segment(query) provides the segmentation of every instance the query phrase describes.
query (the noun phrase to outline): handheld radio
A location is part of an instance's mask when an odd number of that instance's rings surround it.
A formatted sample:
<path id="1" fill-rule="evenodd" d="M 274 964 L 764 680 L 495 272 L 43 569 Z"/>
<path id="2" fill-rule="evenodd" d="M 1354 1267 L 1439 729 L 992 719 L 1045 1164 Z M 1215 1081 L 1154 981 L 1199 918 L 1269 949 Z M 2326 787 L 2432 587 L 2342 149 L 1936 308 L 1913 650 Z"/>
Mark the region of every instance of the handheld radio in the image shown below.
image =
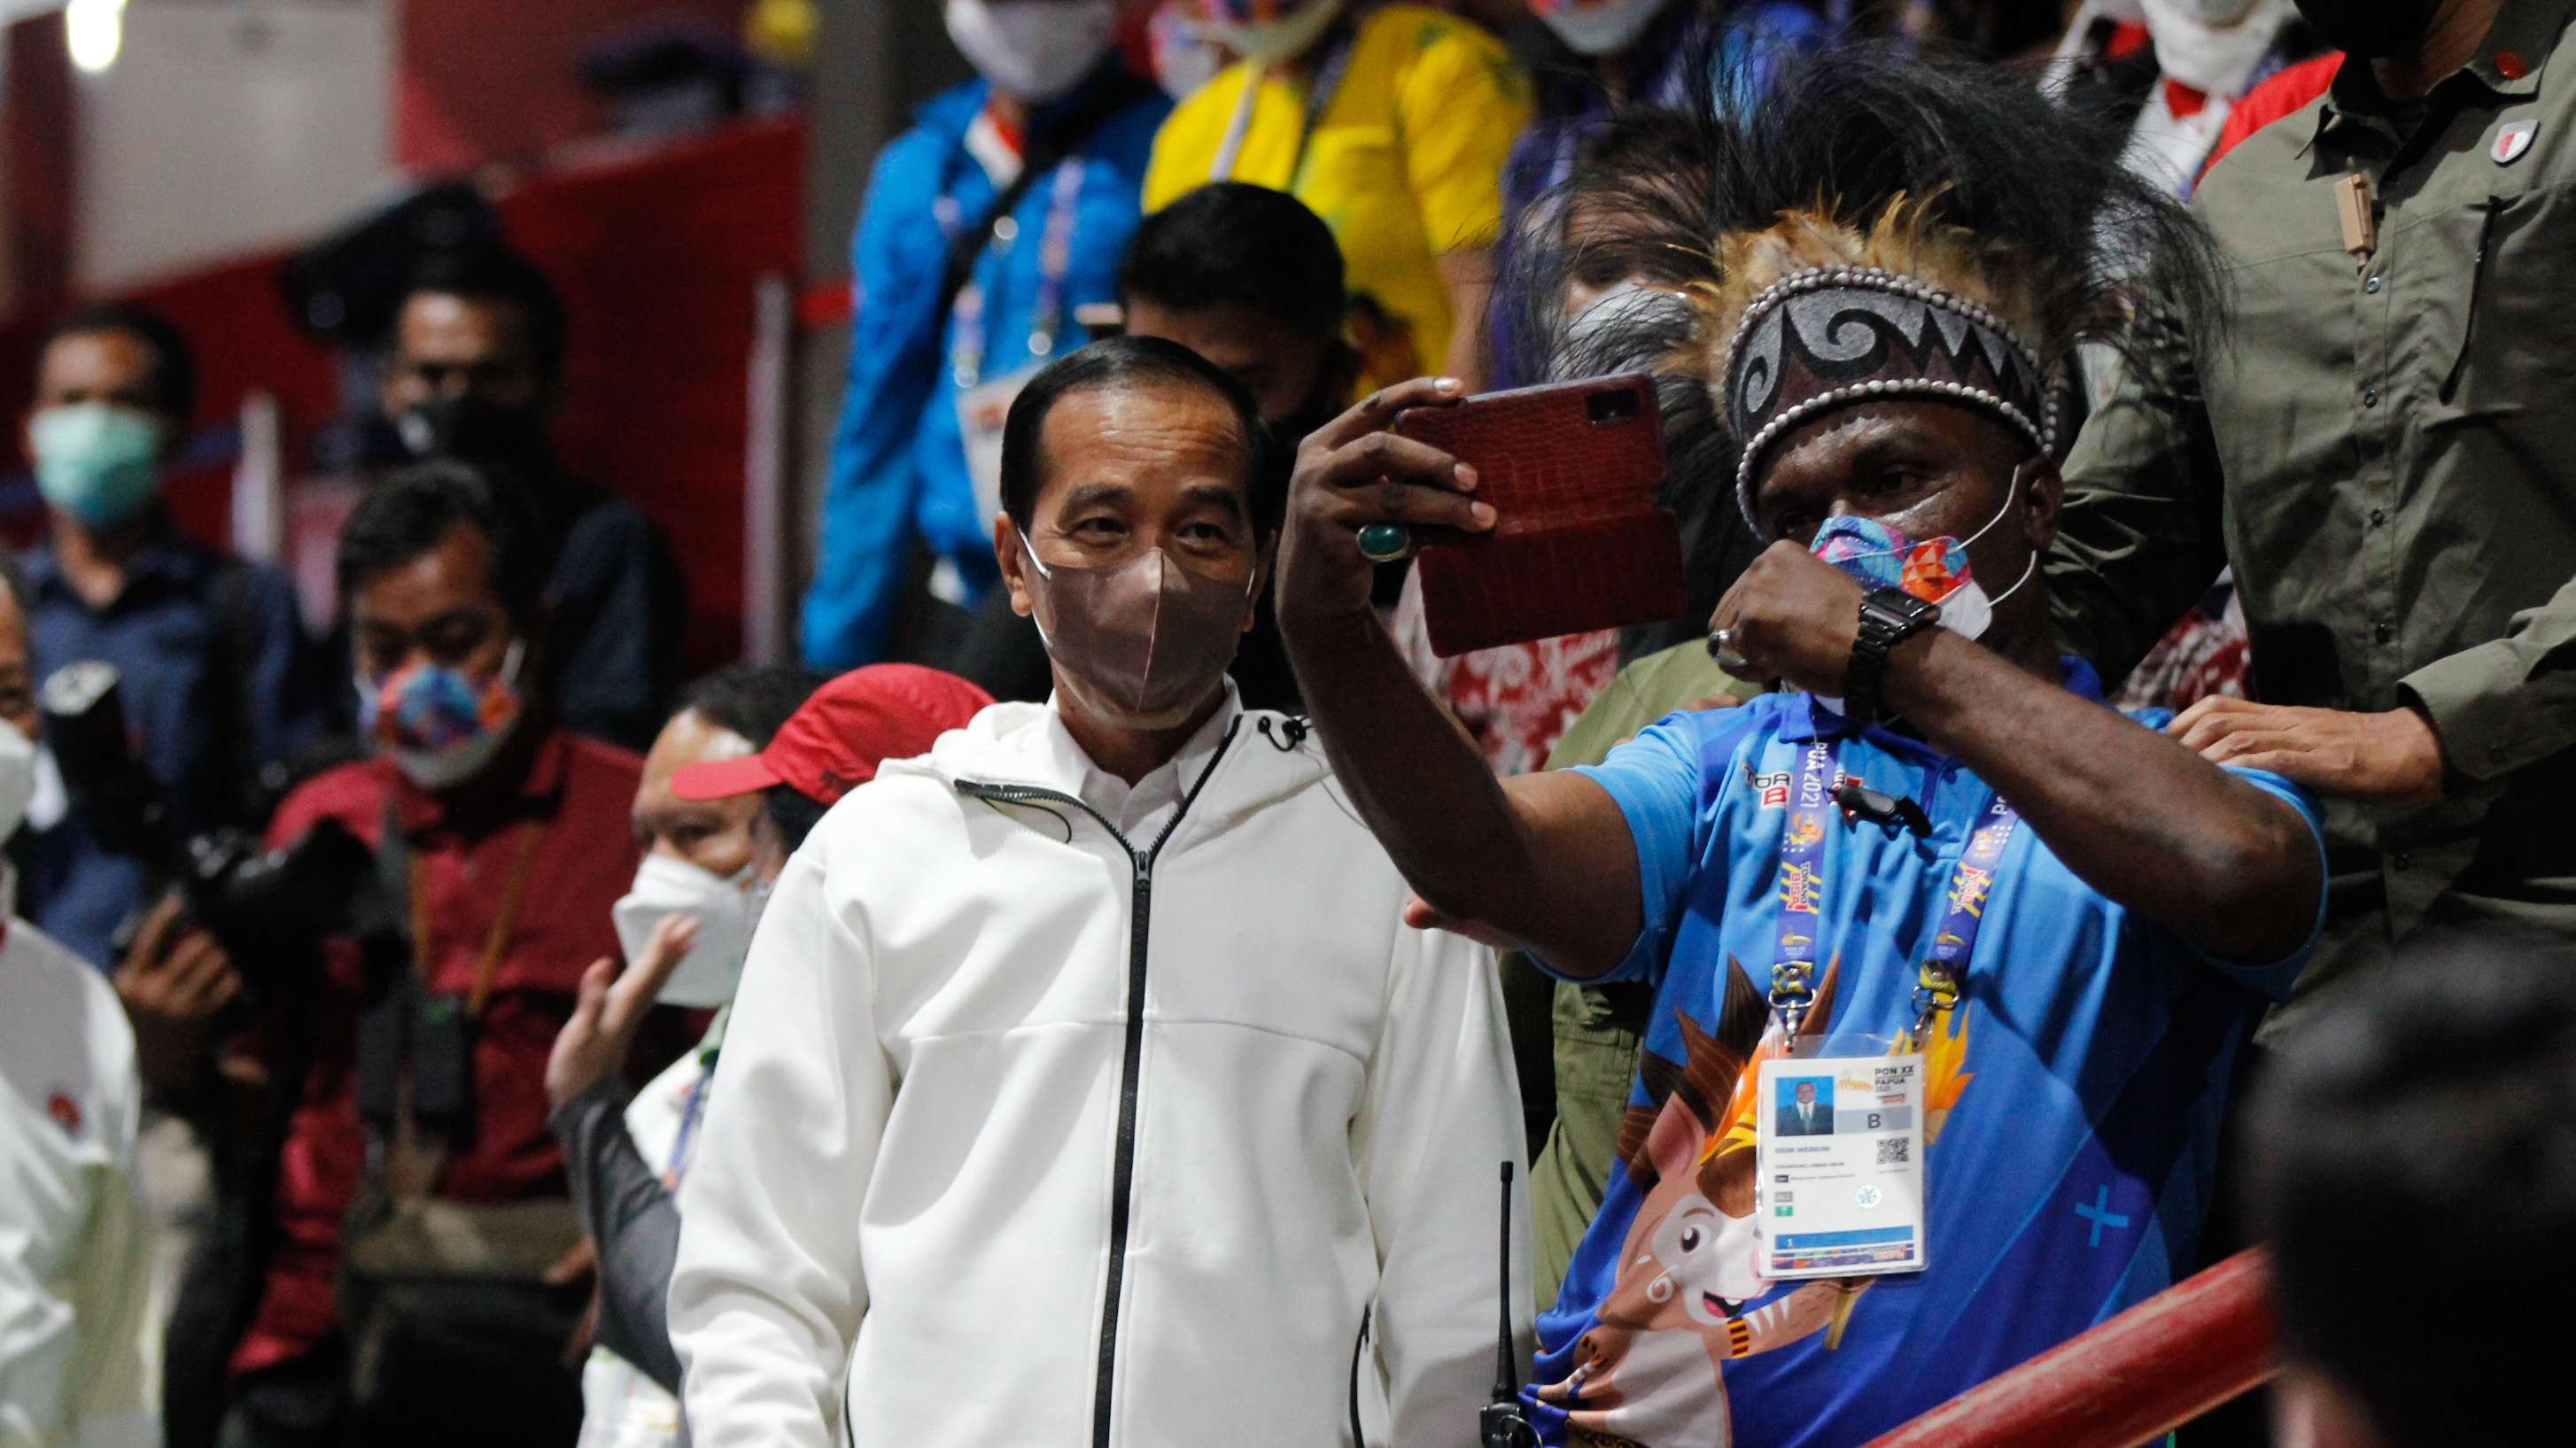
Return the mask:
<path id="1" fill-rule="evenodd" d="M 1490 1404 L 1480 1413 L 1479 1436 L 1480 1448 L 1537 1448 L 1539 1439 L 1521 1407 L 1511 1312 L 1511 1204 L 1512 1162 L 1501 1163 L 1501 1209 L 1499 1315 L 1495 1386 Z"/>

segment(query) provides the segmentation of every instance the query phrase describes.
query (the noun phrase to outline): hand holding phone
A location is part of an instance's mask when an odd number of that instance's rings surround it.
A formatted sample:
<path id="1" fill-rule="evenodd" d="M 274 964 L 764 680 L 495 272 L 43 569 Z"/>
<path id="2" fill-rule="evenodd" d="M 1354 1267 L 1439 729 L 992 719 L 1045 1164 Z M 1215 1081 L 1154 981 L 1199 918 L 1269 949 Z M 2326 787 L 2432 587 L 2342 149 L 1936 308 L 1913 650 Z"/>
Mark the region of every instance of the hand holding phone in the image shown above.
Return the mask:
<path id="1" fill-rule="evenodd" d="M 1677 520 L 1652 497 L 1665 476 L 1662 428 L 1652 379 L 1639 372 L 1472 397 L 1452 406 L 1407 410 L 1392 430 L 1439 449 L 1476 470 L 1476 498 L 1496 510 L 1491 532 L 1425 538 L 1416 561 L 1432 648 L 1444 657 L 1504 644 L 1666 620 L 1688 607 Z"/>

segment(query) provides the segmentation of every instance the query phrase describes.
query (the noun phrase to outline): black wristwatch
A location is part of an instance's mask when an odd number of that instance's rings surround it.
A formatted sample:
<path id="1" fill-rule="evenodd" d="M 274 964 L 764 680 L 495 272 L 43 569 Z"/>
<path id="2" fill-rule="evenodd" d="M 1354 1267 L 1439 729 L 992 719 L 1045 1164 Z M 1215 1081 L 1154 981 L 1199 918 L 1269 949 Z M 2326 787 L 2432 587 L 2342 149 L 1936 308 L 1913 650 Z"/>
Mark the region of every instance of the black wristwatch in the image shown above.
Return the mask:
<path id="1" fill-rule="evenodd" d="M 1860 605 L 1859 630 L 1846 671 L 1843 689 L 1846 717 L 1867 723 L 1880 718 L 1880 692 L 1888 659 L 1895 648 L 1909 638 L 1937 625 L 1941 611 L 1939 606 L 1896 587 L 1881 586 L 1866 593 Z"/>

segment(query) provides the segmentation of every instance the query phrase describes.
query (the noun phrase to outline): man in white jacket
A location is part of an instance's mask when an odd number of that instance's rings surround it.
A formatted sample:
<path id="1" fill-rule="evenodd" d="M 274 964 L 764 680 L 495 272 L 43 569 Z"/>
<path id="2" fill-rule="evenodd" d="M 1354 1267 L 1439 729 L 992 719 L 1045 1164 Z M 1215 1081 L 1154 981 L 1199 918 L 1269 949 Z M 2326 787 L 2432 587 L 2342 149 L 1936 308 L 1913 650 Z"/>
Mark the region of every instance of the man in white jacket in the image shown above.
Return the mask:
<path id="1" fill-rule="evenodd" d="M 751 951 L 683 1213 L 670 1319 L 698 1448 L 949 1448 L 1472 1443 L 1494 1369 L 1497 1302 L 1526 1323 L 1525 1272 L 1497 1280 L 1495 1170 L 1522 1153 L 1512 1068 L 1489 953 L 1463 939 L 1402 926 L 1405 885 L 1351 809 L 1301 722 L 1240 708 L 1223 673 L 1265 579 L 1283 482 L 1250 398 L 1224 374 L 1170 342 L 1121 338 L 1066 357 L 1032 380 L 1008 416 L 996 550 L 1014 605 L 1041 625 L 1056 684 L 1048 706 L 1001 704 L 845 797 L 786 868 Z"/>
<path id="2" fill-rule="evenodd" d="M 159 1325 L 154 1314 L 150 1224 L 137 1190 L 136 1151 L 142 1096 L 132 1031 L 113 991 L 99 971 L 9 911 L 9 866 L 0 861 L 0 1448 L 144 1448 L 161 1443 L 158 1398 Z M 13 570 L 0 569 L 0 840 L 15 832 L 35 791 L 37 713 L 32 693 L 27 632 Z"/>

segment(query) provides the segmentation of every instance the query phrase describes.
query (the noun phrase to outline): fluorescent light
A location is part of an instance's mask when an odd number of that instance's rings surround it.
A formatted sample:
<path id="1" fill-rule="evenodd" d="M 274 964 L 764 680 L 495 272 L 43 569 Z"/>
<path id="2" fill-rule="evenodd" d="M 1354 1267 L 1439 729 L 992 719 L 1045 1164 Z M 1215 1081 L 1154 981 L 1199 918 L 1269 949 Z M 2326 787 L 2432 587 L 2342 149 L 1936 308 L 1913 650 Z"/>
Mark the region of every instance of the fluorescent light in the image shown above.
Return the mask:
<path id="1" fill-rule="evenodd" d="M 118 58 L 122 42 L 122 18 L 127 0 L 70 0 L 63 10 L 67 46 L 72 63 L 86 74 L 99 74 L 110 68 Z"/>

